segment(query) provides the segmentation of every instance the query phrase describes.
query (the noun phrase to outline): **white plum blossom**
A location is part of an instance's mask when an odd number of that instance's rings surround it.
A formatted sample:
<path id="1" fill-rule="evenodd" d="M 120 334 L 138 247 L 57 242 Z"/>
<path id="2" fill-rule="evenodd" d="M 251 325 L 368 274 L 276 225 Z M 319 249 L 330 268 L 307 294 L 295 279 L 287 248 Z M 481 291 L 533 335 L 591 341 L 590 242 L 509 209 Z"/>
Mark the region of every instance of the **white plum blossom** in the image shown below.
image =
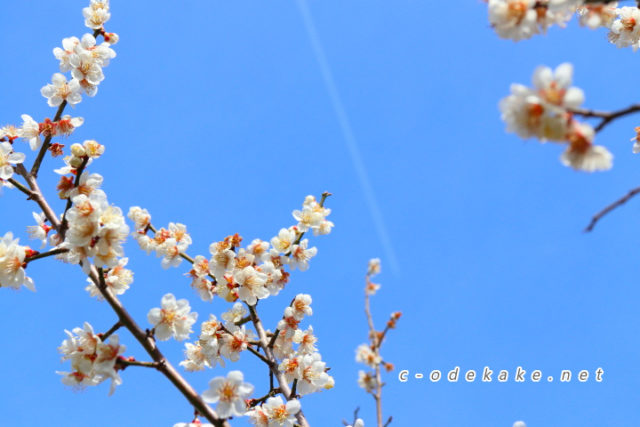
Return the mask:
<path id="1" fill-rule="evenodd" d="M 300 357 L 300 376 L 298 379 L 298 385 L 297 390 L 300 395 L 306 395 L 317 391 L 332 383 L 332 379 L 326 372 L 326 364 L 321 359 L 320 353 L 314 353 L 310 355 L 304 355 Z"/>
<path id="2" fill-rule="evenodd" d="M 41 133 L 40 124 L 37 122 L 30 116 L 24 113 L 21 117 L 24 122 L 19 130 L 19 134 L 20 138 L 24 139 L 29 143 L 30 147 L 33 151 L 38 150 L 42 142 L 40 134 Z"/>
<path id="3" fill-rule="evenodd" d="M 619 17 L 610 25 L 610 31 L 608 35 L 609 41 L 619 47 L 632 47 L 634 51 L 638 49 L 640 38 L 640 10 L 636 7 L 630 7 L 626 6 L 617 10 Z"/>
<path id="4" fill-rule="evenodd" d="M 247 350 L 248 342 L 254 334 L 250 331 L 247 331 L 243 325 L 239 327 L 232 324 L 228 324 L 227 327 L 230 333 L 227 333 L 222 336 L 222 344 L 220 347 L 220 354 L 234 363 L 239 360 L 241 351 Z"/>
<path id="5" fill-rule="evenodd" d="M 115 365 L 118 358 L 125 350 L 124 346 L 119 344 L 118 335 L 112 335 L 107 343 L 103 342 L 99 335 L 94 334 L 93 327 L 86 321 L 83 328 L 74 328 L 72 332 L 64 330 L 68 337 L 58 349 L 62 356 L 63 361 L 70 360 L 72 372 L 57 372 L 63 376 L 62 383 L 77 388 L 82 388 L 89 385 L 96 385 L 107 379 L 112 378 L 110 394 L 115 391 L 115 387 L 122 382 Z"/>
<path id="6" fill-rule="evenodd" d="M 82 12 L 85 19 L 85 25 L 92 29 L 101 29 L 106 21 L 110 20 L 109 4 L 109 0 L 91 0 L 90 6 L 83 8 Z"/>
<path id="7" fill-rule="evenodd" d="M 312 195 L 308 195 L 304 201 L 302 210 L 293 210 L 293 216 L 298 222 L 296 229 L 300 232 L 305 232 L 312 228 L 314 235 L 324 234 L 328 234 L 333 226 L 331 222 L 326 220 L 326 218 L 331 212 L 331 210 L 320 205 Z"/>
<path id="8" fill-rule="evenodd" d="M 488 8 L 490 24 L 500 37 L 510 39 L 516 41 L 529 38 L 538 32 L 537 19 L 537 13 L 534 8 L 535 0 L 489 0 Z"/>
<path id="9" fill-rule="evenodd" d="M 640 153 L 640 126 L 639 126 L 634 129 L 636 132 L 636 136 L 635 136 L 629 140 L 634 141 L 634 144 L 632 148 L 632 153 L 636 154 Z"/>
<path id="10" fill-rule="evenodd" d="M 52 75 L 52 83 L 45 86 L 40 90 L 43 97 L 47 98 L 48 105 L 54 107 L 59 106 L 64 101 L 71 105 L 79 103 L 82 99 L 81 93 L 82 89 L 79 80 L 73 78 L 68 83 L 65 76 L 59 72 Z"/>
<path id="11" fill-rule="evenodd" d="M 362 419 L 358 418 L 354 423 L 353 426 L 350 425 L 346 427 L 364 427 L 364 421 Z M 514 427 L 516 427 L 515 425 Z"/>
<path id="12" fill-rule="evenodd" d="M 104 276 L 108 291 L 114 295 L 121 295 L 129 289 L 129 285 L 133 282 L 133 271 L 124 268 L 128 262 L 128 258 L 121 258 L 116 266 L 108 270 L 108 271 Z M 85 289 L 89 292 L 90 296 L 95 297 L 99 299 L 103 299 L 103 296 L 93 281 L 89 278 L 87 279 L 88 285 Z"/>
<path id="13" fill-rule="evenodd" d="M 22 153 L 17 153 L 13 151 L 12 145 L 8 142 L 2 142 L 0 145 L 0 179 L 5 180 L 9 180 L 13 175 L 14 171 L 13 166 L 17 164 L 23 163 L 25 159 L 25 155 Z"/>
<path id="14" fill-rule="evenodd" d="M 269 296 L 270 294 L 265 285 L 267 278 L 266 274 L 258 271 L 253 266 L 248 266 L 238 271 L 234 274 L 234 278 L 239 287 L 237 288 L 238 297 L 250 305 L 255 305 L 258 299 L 263 299 Z"/>
<path id="15" fill-rule="evenodd" d="M 102 185 L 103 181 L 103 177 L 99 174 L 95 173 L 90 173 L 85 170 L 79 178 L 78 185 L 73 188 L 64 194 L 66 197 L 63 198 L 73 198 L 78 195 L 82 194 L 88 196 L 95 190 L 99 189 Z"/>
<path id="16" fill-rule="evenodd" d="M 512 427 L 526 427 L 526 426 L 525 422 L 521 421 L 518 421 L 514 422 L 514 423 Z"/>
<path id="17" fill-rule="evenodd" d="M 271 239 L 271 243 L 272 247 L 281 253 L 288 253 L 296 239 L 296 230 L 293 228 L 285 229 L 287 228 L 282 228 L 276 236 Z"/>
<path id="18" fill-rule="evenodd" d="M 373 276 L 379 274 L 381 271 L 381 262 L 379 258 L 373 258 L 369 260 L 368 265 L 367 275 L 369 276 Z"/>
<path id="19" fill-rule="evenodd" d="M 55 57 L 60 61 L 60 71 L 63 72 L 71 71 L 72 77 L 78 80 L 79 84 L 88 96 L 95 96 L 98 84 L 104 79 L 102 68 L 108 65 L 110 60 L 116 56 L 115 52 L 110 48 L 110 43 L 106 42 L 96 45 L 96 41 L 92 34 L 85 34 L 81 40 L 76 37 L 65 38 L 62 42 L 62 48 L 55 48 L 53 52 Z"/>
<path id="20" fill-rule="evenodd" d="M 308 239 L 304 239 L 297 245 L 293 245 L 291 251 L 291 258 L 290 265 L 292 269 L 298 268 L 301 271 L 306 271 L 309 267 L 309 260 L 317 254 L 317 249 L 318 248 L 314 247 L 307 249 L 308 243 Z"/>
<path id="21" fill-rule="evenodd" d="M 210 366 L 208 361 L 208 357 L 205 351 L 202 346 L 198 343 L 193 344 L 191 343 L 185 343 L 185 351 L 184 351 L 186 359 L 178 364 L 186 369 L 186 370 L 191 372 L 204 370 L 205 366 Z"/>
<path id="22" fill-rule="evenodd" d="M 254 239 L 251 244 L 247 246 L 247 251 L 254 255 L 256 259 L 258 259 L 262 261 L 266 261 L 269 257 L 269 242 L 266 242 L 259 239 Z"/>
<path id="23" fill-rule="evenodd" d="M 172 427 L 214 427 L 212 424 L 199 422 L 199 420 L 196 420 L 196 421 L 188 423 L 181 422 L 174 424 L 174 426 Z"/>
<path id="24" fill-rule="evenodd" d="M 0 237 L 0 287 L 9 287 L 17 290 L 22 284 L 31 291 L 35 291 L 35 287 L 32 279 L 26 276 L 23 265 L 26 257 L 32 252 L 29 248 L 18 244 L 19 239 L 14 239 L 12 232 L 7 232 L 4 236 Z"/>
<path id="25" fill-rule="evenodd" d="M 250 417 L 250 422 L 257 427 L 293 427 L 296 423 L 295 415 L 301 410 L 301 404 L 297 399 L 293 399 L 286 402 L 282 400 L 281 396 L 269 397 L 266 402 L 261 406 L 255 408 L 246 414 Z"/>
<path id="26" fill-rule="evenodd" d="M 311 307 L 312 299 L 309 294 L 298 294 L 294 299 L 290 307 L 293 309 L 293 317 L 300 321 L 306 316 L 311 316 L 313 312 Z"/>
<path id="27" fill-rule="evenodd" d="M 610 27 L 617 15 L 617 8 L 618 2 L 614 1 L 606 4 L 601 3 L 599 4 L 586 4 L 578 8 L 579 19 L 580 25 L 590 27 L 588 28 L 595 29 L 601 27 L 611 28 Z"/>
<path id="28" fill-rule="evenodd" d="M 605 147 L 592 144 L 595 133 L 592 127 L 587 124 L 575 122 L 573 127 L 568 137 L 569 142 L 569 146 L 565 152 L 561 155 L 561 160 L 564 165 L 572 167 L 574 169 L 589 172 L 608 170 L 612 167 L 613 156 Z"/>
<path id="29" fill-rule="evenodd" d="M 576 87 L 571 86 L 573 74 L 573 66 L 569 63 L 564 63 L 559 65 L 553 72 L 550 67 L 540 66 L 534 71 L 533 78 L 533 84 L 540 98 L 548 104 L 560 107 L 566 109 L 571 109 L 578 108 L 584 101 L 584 94 L 582 90 Z"/>
<path id="30" fill-rule="evenodd" d="M 191 327 L 197 319 L 197 313 L 190 311 L 191 309 L 187 300 L 185 299 L 176 300 L 173 294 L 170 293 L 163 296 L 161 303 L 161 308 L 154 308 L 150 310 L 147 316 L 149 322 L 154 326 L 156 338 L 161 341 L 165 341 L 173 337 L 179 341 L 187 339 L 192 331 Z"/>
<path id="31" fill-rule="evenodd" d="M 242 303 L 236 302 L 230 310 L 222 314 L 222 317 L 226 322 L 233 323 L 237 322 L 244 318 L 248 313 L 246 308 Z"/>
<path id="32" fill-rule="evenodd" d="M 368 373 L 364 371 L 360 370 L 357 383 L 362 388 L 369 393 L 377 389 L 378 384 L 374 373 Z"/>
<path id="33" fill-rule="evenodd" d="M 210 273 L 219 281 L 221 281 L 226 273 L 234 269 L 236 262 L 236 253 L 230 248 L 230 244 L 226 241 L 221 241 L 223 242 L 212 243 L 209 248 L 212 256 L 209 262 Z"/>
<path id="34" fill-rule="evenodd" d="M 239 371 L 230 371 L 226 378 L 222 377 L 216 377 L 209 382 L 209 388 L 202 393 L 203 400 L 208 403 L 217 403 L 216 408 L 216 412 L 220 418 L 225 418 L 233 416 L 241 416 L 245 414 L 247 410 L 245 400 L 250 396 L 254 389 L 253 385 L 244 382 L 243 372 Z"/>
<path id="35" fill-rule="evenodd" d="M 47 243 L 47 236 L 52 227 L 46 224 L 47 219 L 44 213 L 37 213 L 33 212 L 32 215 L 35 221 L 36 221 L 36 225 L 32 226 L 27 226 L 27 231 L 31 239 L 37 240 L 41 240 L 41 249 L 45 247 Z"/>
<path id="36" fill-rule="evenodd" d="M 315 345 L 317 341 L 317 339 L 313 333 L 313 327 L 309 326 L 307 330 L 303 331 L 299 329 L 296 330 L 292 339 L 293 342 L 299 345 L 297 350 L 299 354 L 311 354 L 317 352 L 317 349 Z"/>
<path id="37" fill-rule="evenodd" d="M 362 363 L 363 363 L 372 368 L 374 368 L 379 365 L 382 361 L 381 357 L 374 352 L 368 344 L 361 344 L 356 350 L 356 361 Z"/>
<path id="38" fill-rule="evenodd" d="M 137 231 L 141 231 L 146 229 L 150 225 L 151 217 L 147 209 L 143 209 L 137 206 L 134 206 L 129 209 L 128 218 L 134 222 L 134 229 Z"/>

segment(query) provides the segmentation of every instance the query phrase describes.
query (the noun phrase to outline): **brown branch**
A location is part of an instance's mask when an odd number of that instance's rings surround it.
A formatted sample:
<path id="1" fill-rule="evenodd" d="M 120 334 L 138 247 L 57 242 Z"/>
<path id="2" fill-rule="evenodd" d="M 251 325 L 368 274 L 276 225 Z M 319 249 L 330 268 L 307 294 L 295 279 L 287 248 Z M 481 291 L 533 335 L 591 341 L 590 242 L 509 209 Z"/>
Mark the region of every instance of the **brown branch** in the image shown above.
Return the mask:
<path id="1" fill-rule="evenodd" d="M 19 182 L 12 178 L 9 178 L 8 181 L 10 183 L 14 186 L 19 190 L 28 196 L 28 199 L 31 199 L 33 195 L 33 192 L 24 186 Z"/>
<path id="2" fill-rule="evenodd" d="M 41 164 L 48 149 L 53 135 L 49 134 L 45 139 L 35 160 L 30 172 L 30 175 L 35 178 L 37 177 Z M 67 100 L 63 100 L 63 102 L 59 106 L 57 111 L 54 117 L 53 122 L 59 121 L 65 108 L 67 104 Z"/>
<path id="3" fill-rule="evenodd" d="M 126 327 L 152 358 L 158 365 L 157 370 L 170 380 L 171 382 L 193 406 L 198 412 L 214 425 L 218 427 L 230 427 L 230 424 L 225 420 L 218 418 L 217 414 L 204 402 L 200 396 L 193 388 L 178 372 L 165 357 L 158 348 L 154 339 L 148 335 L 146 331 L 139 326 L 121 303 L 108 289 L 103 276 L 92 263 L 89 268 L 89 277 L 99 290 L 104 298 L 108 303 L 117 315 L 121 324 Z"/>
<path id="4" fill-rule="evenodd" d="M 602 130 L 603 128 L 614 120 L 627 115 L 635 113 L 640 111 L 640 104 L 634 104 L 626 108 L 620 110 L 609 112 L 600 111 L 584 109 L 573 109 L 569 111 L 575 114 L 589 118 L 599 118 L 602 120 L 600 122 L 594 129 L 596 133 Z"/>
<path id="5" fill-rule="evenodd" d="M 16 171 L 25 179 L 32 192 L 31 199 L 37 203 L 54 229 L 58 232 L 60 226 L 60 222 L 52 208 L 51 208 L 42 194 L 37 182 L 36 178 L 29 174 L 26 170 L 22 163 L 16 166 Z"/>
<path id="6" fill-rule="evenodd" d="M 206 404 L 192 387 L 169 362 L 157 347 L 154 339 L 144 330 L 139 326 L 117 298 L 109 291 L 104 279 L 104 275 L 91 263 L 88 276 L 117 315 L 121 325 L 128 329 L 131 333 L 158 365 L 158 371 L 168 378 L 171 382 L 193 406 L 197 411 L 216 427 L 231 427 L 226 420 L 218 418 L 217 414 Z M 28 173 L 21 163 L 17 169 L 18 173 L 24 177 L 34 194 L 32 198 L 41 208 L 57 233 L 60 232 L 62 225 L 42 194 L 35 177 Z"/>
<path id="7" fill-rule="evenodd" d="M 259 317 L 258 316 L 254 306 L 248 305 L 252 321 L 261 343 L 267 359 L 271 361 L 270 371 L 276 379 L 279 385 L 280 392 L 284 397 L 286 401 L 290 400 L 291 392 L 292 391 L 283 373 L 279 371 L 275 356 L 273 353 L 273 349 L 268 346 L 268 340 L 266 332 Z M 310 426 L 302 411 L 300 411 L 296 414 L 296 418 L 301 427 L 310 427 Z"/>
<path id="8" fill-rule="evenodd" d="M 160 370 L 161 364 L 157 362 L 148 362 L 132 360 L 129 360 L 125 358 L 118 358 L 115 363 L 123 370 L 129 366 L 135 366 L 152 368 Z"/>
<path id="9" fill-rule="evenodd" d="M 59 232 L 60 240 L 64 241 L 66 233 L 68 226 L 67 214 L 72 205 L 71 198 L 67 198 L 67 200 L 64 212 L 63 211 L 61 226 Z M 76 170 L 76 175 L 74 181 L 74 188 L 77 188 L 79 186 L 81 177 L 87 164 L 89 160 L 89 156 L 85 156 L 80 166 Z"/>
<path id="10" fill-rule="evenodd" d="M 625 196 L 619 199 L 607 206 L 599 212 L 593 216 L 589 225 L 585 228 L 584 232 L 588 232 L 592 231 L 597 223 L 607 214 L 620 206 L 624 204 L 640 192 L 640 187 L 636 187 L 628 192 Z"/>
<path id="11" fill-rule="evenodd" d="M 380 343 L 377 332 L 376 332 L 370 308 L 370 297 L 367 291 L 367 285 L 365 285 L 365 312 L 369 328 L 369 332 L 371 343 L 371 349 L 377 357 L 379 355 Z M 382 384 L 380 368 L 380 364 L 376 364 L 375 368 L 376 384 L 376 390 L 371 393 L 374 398 L 376 405 L 376 409 L 377 427 L 383 427 L 382 400 Z M 366 278 L 366 284 L 370 283 L 368 274 Z"/>
<path id="12" fill-rule="evenodd" d="M 52 256 L 63 253 L 68 252 L 68 249 L 64 248 L 56 248 L 58 249 L 53 249 L 49 251 L 41 253 L 38 253 L 25 259 L 24 262 L 26 263 L 51 256 Z"/>
<path id="13" fill-rule="evenodd" d="M 105 333 L 103 334 L 99 334 L 100 337 L 103 342 L 123 325 L 118 321 Z"/>
<path id="14" fill-rule="evenodd" d="M 45 139 L 38 154 L 29 174 L 32 178 L 37 178 L 38 172 L 47 150 L 48 150 L 53 135 L 48 135 Z M 63 112 L 67 104 L 67 100 L 63 100 L 63 102 L 59 106 L 54 117 L 53 122 L 57 122 L 61 119 Z M 102 29 L 96 29 L 93 33 L 94 38 L 102 34 Z"/>

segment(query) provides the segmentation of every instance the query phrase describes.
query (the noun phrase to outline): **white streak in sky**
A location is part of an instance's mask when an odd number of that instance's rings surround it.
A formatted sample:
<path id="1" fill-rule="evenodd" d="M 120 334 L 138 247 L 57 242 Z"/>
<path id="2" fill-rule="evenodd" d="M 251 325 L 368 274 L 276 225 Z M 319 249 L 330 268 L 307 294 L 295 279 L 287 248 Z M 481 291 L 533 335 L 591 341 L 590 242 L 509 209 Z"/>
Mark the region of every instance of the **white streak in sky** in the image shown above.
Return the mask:
<path id="1" fill-rule="evenodd" d="M 347 114 L 345 110 L 326 56 L 315 27 L 311 13 L 305 0 L 296 0 L 301 13 L 317 60 L 336 115 L 355 169 L 364 193 L 377 233 L 393 271 L 397 277 L 399 270 L 398 262 L 385 226 L 383 218 L 361 156 L 360 151 Z"/>

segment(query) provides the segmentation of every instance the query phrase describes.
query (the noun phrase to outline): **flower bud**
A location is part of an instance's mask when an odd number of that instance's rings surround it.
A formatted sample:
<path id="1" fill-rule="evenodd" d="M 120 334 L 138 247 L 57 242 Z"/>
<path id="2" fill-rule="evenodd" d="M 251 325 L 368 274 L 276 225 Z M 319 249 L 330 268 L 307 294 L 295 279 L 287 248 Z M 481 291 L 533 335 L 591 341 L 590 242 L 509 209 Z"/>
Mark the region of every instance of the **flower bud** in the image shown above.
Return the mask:
<path id="1" fill-rule="evenodd" d="M 78 168 L 82 165 L 83 161 L 83 159 L 79 157 L 72 156 L 69 162 L 69 165 L 73 168 L 77 169 Z"/>
<path id="2" fill-rule="evenodd" d="M 109 43 L 110 45 L 114 45 L 119 41 L 119 37 L 118 34 L 114 33 L 104 33 L 103 35 L 105 42 Z"/>
<path id="3" fill-rule="evenodd" d="M 85 156 L 86 154 L 85 148 L 80 144 L 79 143 L 75 143 L 71 145 L 71 152 L 74 157 L 80 158 Z"/>

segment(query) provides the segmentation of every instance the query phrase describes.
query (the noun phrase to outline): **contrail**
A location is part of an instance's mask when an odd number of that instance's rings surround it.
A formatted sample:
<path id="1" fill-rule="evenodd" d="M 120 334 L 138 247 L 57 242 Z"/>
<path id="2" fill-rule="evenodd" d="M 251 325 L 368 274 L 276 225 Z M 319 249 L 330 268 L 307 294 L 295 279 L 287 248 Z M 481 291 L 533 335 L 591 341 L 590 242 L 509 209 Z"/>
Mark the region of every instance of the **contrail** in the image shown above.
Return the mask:
<path id="1" fill-rule="evenodd" d="M 398 262 L 385 226 L 383 218 L 361 156 L 360 151 L 347 114 L 344 107 L 336 85 L 327 59 L 314 24 L 312 16 L 307 4 L 306 0 L 296 0 L 300 11 L 317 60 L 336 115 L 338 120 L 349 152 L 365 196 L 377 233 L 393 271 L 397 277 L 399 273 Z"/>

